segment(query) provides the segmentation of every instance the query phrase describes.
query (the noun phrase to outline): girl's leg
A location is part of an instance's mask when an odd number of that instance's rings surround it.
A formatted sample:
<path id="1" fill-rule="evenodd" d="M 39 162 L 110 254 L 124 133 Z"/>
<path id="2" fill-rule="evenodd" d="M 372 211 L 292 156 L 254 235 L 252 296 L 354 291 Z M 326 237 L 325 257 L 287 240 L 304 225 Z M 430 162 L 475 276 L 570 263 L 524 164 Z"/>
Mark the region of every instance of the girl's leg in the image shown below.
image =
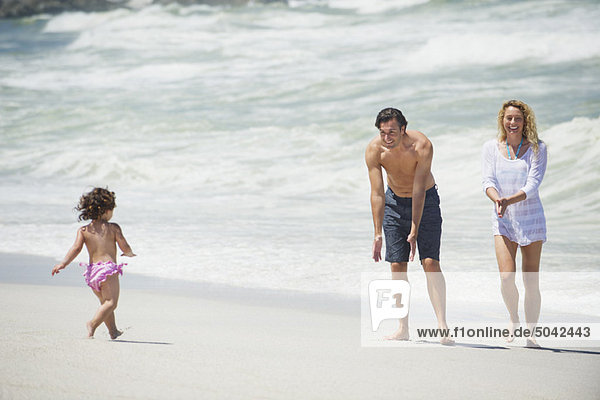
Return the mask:
<path id="1" fill-rule="evenodd" d="M 496 256 L 499 268 L 501 280 L 501 290 L 502 296 L 510 316 L 510 326 L 511 334 L 518 327 L 519 323 L 518 309 L 519 295 L 515 282 L 516 262 L 515 262 L 518 245 L 507 238 L 503 236 L 498 235 L 494 236 Z M 506 340 L 510 342 L 514 341 L 514 336 L 512 335 Z"/>
<path id="2" fill-rule="evenodd" d="M 533 331 L 538 322 L 541 306 L 541 296 L 539 288 L 539 272 L 542 247 L 542 240 L 521 248 L 522 257 L 523 279 L 525 291 L 524 305 L 526 322 L 529 330 Z M 537 344 L 533 335 L 528 341 L 527 345 L 531 345 L 536 346 Z"/>
<path id="3" fill-rule="evenodd" d="M 89 337 L 93 337 L 96 328 L 106 320 L 113 313 L 117 306 L 119 294 L 119 285 L 118 274 L 113 274 L 108 277 L 106 281 L 101 284 L 101 296 L 104 301 L 98 309 L 92 320 L 87 323 Z"/>
<path id="4" fill-rule="evenodd" d="M 105 324 L 108 330 L 110 335 L 113 339 L 119 336 L 122 332 L 118 331 L 116 325 L 114 311 L 109 314 L 109 315 L 104 321 Z M 94 294 L 98 297 L 99 300 L 101 305 L 105 302 L 101 292 L 100 292 L 93 290 Z"/>

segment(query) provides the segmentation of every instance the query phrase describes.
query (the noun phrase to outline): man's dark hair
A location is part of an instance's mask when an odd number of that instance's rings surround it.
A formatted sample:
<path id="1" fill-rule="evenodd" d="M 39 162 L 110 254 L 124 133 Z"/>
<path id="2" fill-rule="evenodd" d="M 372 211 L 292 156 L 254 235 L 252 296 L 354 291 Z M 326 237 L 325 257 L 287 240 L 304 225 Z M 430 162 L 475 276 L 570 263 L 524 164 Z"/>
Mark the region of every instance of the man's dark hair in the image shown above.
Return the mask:
<path id="1" fill-rule="evenodd" d="M 380 123 L 387 122 L 395 118 L 400 128 L 407 125 L 407 121 L 400 110 L 393 108 L 385 108 L 378 113 L 375 124 L 376 128 L 380 128 Z"/>

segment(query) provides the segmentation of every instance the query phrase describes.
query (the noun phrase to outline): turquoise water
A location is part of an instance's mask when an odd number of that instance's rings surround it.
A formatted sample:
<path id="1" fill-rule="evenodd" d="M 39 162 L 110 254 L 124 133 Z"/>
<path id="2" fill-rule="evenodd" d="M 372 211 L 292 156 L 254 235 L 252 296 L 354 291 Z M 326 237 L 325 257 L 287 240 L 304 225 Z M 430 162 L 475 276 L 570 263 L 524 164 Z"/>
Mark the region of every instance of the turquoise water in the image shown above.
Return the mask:
<path id="1" fill-rule="evenodd" d="M 76 215 L 72 209 L 81 193 L 95 186 L 107 186 L 117 193 L 115 216 L 139 257 L 131 261 L 129 272 L 257 288 L 276 288 L 354 295 L 357 291 L 361 272 L 388 268 L 370 261 L 372 233 L 368 180 L 363 159 L 365 146 L 376 133 L 373 123 L 378 110 L 391 105 L 403 109 L 411 128 L 421 130 L 432 139 L 435 150 L 433 172 L 440 189 L 444 222 L 442 266 L 446 271 L 496 270 L 489 218 L 491 204 L 480 190 L 480 154 L 482 143 L 495 135 L 495 117 L 503 100 L 519 97 L 536 111 L 540 136 L 549 146 L 549 167 L 540 191 L 547 215 L 549 240 L 544 249 L 542 268 L 552 271 L 579 270 L 598 271 L 600 116 L 600 7 L 596 1 L 313 1 L 291 1 L 289 5 L 254 5 L 238 8 L 168 5 L 90 14 L 78 13 L 0 21 L 0 250 L 61 258 L 75 237 Z"/>

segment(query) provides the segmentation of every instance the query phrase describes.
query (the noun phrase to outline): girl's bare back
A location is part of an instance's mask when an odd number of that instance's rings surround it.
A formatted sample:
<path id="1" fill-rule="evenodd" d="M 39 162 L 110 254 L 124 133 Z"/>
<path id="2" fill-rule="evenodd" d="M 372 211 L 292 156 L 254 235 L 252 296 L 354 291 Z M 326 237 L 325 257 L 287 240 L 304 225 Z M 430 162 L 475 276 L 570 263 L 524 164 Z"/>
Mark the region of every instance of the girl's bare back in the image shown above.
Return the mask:
<path id="1" fill-rule="evenodd" d="M 118 228 L 118 225 L 110 222 L 100 220 L 98 221 L 94 221 L 87 225 L 81 228 L 85 245 L 88 251 L 90 264 L 107 261 L 111 261 L 116 263 L 117 259 L 116 254 L 116 232 Z"/>
<path id="2" fill-rule="evenodd" d="M 124 255 L 130 257 L 134 255 L 129 245 L 125 239 L 118 224 L 109 222 L 101 219 L 93 221 L 85 227 L 80 228 L 83 235 L 84 242 L 89 254 L 89 263 L 95 263 L 109 261 L 116 263 L 117 258 L 116 245 L 118 244 Z"/>

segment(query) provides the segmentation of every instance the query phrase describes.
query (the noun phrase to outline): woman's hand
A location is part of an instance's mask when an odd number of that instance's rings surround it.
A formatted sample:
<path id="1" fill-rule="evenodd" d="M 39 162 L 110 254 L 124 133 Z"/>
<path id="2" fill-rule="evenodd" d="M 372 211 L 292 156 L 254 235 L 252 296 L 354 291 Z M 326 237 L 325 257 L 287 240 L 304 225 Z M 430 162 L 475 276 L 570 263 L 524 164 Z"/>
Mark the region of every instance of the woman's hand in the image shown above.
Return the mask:
<path id="1" fill-rule="evenodd" d="M 504 198 L 500 198 L 496 200 L 496 208 L 497 214 L 499 218 L 502 218 L 509 204 L 509 203 L 508 199 Z"/>

